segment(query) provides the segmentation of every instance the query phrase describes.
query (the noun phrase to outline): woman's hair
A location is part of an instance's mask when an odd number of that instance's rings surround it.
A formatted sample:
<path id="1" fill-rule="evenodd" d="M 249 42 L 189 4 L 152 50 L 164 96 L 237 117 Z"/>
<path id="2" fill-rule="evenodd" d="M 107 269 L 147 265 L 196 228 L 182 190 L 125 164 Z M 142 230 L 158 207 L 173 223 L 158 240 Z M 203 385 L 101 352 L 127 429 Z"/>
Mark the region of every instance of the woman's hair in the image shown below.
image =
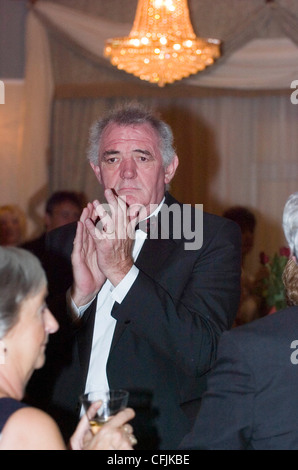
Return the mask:
<path id="1" fill-rule="evenodd" d="M 95 165 L 98 165 L 99 161 L 99 151 L 103 132 L 109 124 L 114 123 L 121 126 L 126 126 L 148 124 L 156 131 L 160 140 L 159 144 L 164 166 L 167 167 L 172 161 L 176 153 L 173 144 L 173 134 L 170 126 L 160 119 L 150 111 L 138 103 L 129 103 L 120 106 L 110 112 L 110 114 L 104 118 L 96 121 L 91 128 L 89 138 L 89 145 L 87 153 L 88 160 Z"/>
<path id="2" fill-rule="evenodd" d="M 283 213 L 283 228 L 286 239 L 293 255 L 298 259 L 298 192 L 291 194 L 285 205 Z"/>
<path id="3" fill-rule="evenodd" d="M 298 305 L 298 267 L 297 263 L 294 258 L 290 258 L 287 263 L 285 267 L 282 275 L 282 279 L 285 287 L 286 301 L 288 306 Z"/>
<path id="4" fill-rule="evenodd" d="M 38 259 L 28 251 L 15 247 L 0 247 L 0 339 L 4 337 L 9 330 L 17 323 L 22 302 L 29 297 L 36 295 L 46 284 L 47 282 L 45 273 Z"/>
<path id="5" fill-rule="evenodd" d="M 77 206 L 80 211 L 83 209 L 84 205 L 82 199 L 83 201 L 83 195 L 75 191 L 61 190 L 62 191 L 57 191 L 52 194 L 48 199 L 46 203 L 45 212 L 48 214 L 52 215 L 55 208 L 59 205 L 65 202 L 69 202 L 76 206 Z"/>
<path id="6" fill-rule="evenodd" d="M 292 256 L 287 263 L 282 276 L 283 282 L 285 287 L 287 304 L 291 306 L 298 305 L 298 267 L 297 263 L 298 247 L 298 191 L 289 197 L 285 205 L 283 213 L 283 228 L 285 236 L 291 251 Z"/>

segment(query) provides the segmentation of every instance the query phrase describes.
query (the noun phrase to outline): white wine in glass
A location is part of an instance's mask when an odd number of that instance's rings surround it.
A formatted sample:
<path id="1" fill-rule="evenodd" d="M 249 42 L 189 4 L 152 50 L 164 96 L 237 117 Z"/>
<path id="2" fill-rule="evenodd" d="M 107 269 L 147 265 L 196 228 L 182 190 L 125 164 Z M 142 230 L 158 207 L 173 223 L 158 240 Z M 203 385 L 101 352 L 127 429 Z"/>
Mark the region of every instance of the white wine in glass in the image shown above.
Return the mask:
<path id="1" fill-rule="evenodd" d="M 87 415 L 92 433 L 95 435 L 109 418 L 125 408 L 126 408 L 129 396 L 129 392 L 124 390 L 118 389 L 120 390 L 96 391 L 92 391 L 84 394 L 79 398 Z M 94 407 L 95 403 L 100 405 L 95 411 Z"/>

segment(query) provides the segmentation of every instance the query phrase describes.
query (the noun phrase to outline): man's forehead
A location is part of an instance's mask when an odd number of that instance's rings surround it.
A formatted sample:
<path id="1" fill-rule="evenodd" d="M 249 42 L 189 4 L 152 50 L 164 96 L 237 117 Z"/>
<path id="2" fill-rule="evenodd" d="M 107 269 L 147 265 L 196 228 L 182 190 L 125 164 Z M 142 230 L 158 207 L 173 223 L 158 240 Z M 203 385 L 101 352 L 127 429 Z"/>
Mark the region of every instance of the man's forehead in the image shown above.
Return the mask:
<path id="1" fill-rule="evenodd" d="M 158 136 L 156 132 L 151 125 L 147 123 L 130 125 L 121 125 L 114 123 L 112 123 L 107 126 L 103 133 L 102 140 L 102 146 L 110 145 L 114 143 L 129 142 L 137 141 L 152 142 L 156 143 L 158 140 Z"/>

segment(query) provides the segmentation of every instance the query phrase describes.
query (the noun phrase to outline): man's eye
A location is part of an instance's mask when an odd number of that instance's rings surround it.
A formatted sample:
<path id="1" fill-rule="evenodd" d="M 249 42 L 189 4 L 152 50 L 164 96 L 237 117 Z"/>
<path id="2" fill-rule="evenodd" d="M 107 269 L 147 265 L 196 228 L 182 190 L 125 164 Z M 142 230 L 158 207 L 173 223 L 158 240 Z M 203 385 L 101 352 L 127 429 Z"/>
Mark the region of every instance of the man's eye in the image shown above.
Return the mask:
<path id="1" fill-rule="evenodd" d="M 144 162 L 148 161 L 149 160 L 147 156 L 141 155 L 139 157 L 139 161 Z"/>
<path id="2" fill-rule="evenodd" d="M 111 164 L 116 163 L 118 159 L 116 157 L 112 157 L 107 159 L 106 158 L 106 163 Z"/>

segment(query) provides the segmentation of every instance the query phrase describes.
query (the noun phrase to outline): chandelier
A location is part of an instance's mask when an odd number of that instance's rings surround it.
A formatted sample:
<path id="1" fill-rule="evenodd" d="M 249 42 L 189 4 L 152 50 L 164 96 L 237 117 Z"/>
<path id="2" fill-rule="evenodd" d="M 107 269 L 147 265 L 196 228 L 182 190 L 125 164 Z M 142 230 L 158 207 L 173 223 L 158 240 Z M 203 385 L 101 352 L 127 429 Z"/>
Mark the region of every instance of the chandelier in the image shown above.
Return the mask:
<path id="1" fill-rule="evenodd" d="M 215 39 L 203 39 L 196 36 L 191 25 L 187 0 L 138 0 L 135 19 L 129 36 L 109 39 L 105 43 L 105 56 L 110 58 L 112 65 L 136 76 L 143 80 L 158 84 L 161 88 L 167 83 L 171 83 L 203 70 L 213 64 L 214 60 L 220 56 L 220 41 Z"/>

